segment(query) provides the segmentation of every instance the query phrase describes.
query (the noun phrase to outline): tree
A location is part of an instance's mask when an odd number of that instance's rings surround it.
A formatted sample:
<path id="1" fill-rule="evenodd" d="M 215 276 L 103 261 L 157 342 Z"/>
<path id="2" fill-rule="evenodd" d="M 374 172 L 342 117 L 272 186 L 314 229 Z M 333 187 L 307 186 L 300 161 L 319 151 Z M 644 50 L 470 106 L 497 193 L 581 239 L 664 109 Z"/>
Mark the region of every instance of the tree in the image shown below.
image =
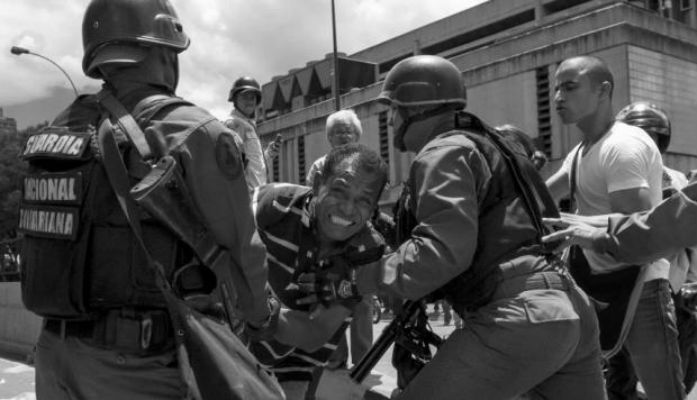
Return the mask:
<path id="1" fill-rule="evenodd" d="M 6 239 L 14 237 L 17 228 L 19 203 L 21 196 L 21 182 L 22 176 L 27 172 L 27 164 L 19 158 L 20 152 L 27 138 L 49 124 L 46 122 L 35 126 L 32 126 L 20 131 L 15 135 L 4 135 L 0 136 L 0 239 Z"/>

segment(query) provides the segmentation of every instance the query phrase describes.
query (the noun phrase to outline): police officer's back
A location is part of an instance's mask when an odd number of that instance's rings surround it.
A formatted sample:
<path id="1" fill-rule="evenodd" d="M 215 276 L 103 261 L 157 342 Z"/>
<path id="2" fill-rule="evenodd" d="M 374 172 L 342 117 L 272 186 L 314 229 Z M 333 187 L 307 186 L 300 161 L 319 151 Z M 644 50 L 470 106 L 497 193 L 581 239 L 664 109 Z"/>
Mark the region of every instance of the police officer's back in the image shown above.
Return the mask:
<path id="1" fill-rule="evenodd" d="M 240 312 L 252 325 L 262 325 L 269 316 L 264 293 L 263 246 L 255 240 L 254 227 L 240 153 L 231 132 L 201 108 L 173 96 L 179 76 L 177 54 L 185 50 L 190 43 L 172 6 L 166 1 L 115 0 L 92 0 L 83 20 L 84 72 L 91 77 L 106 81 L 101 94 L 81 96 L 55 119 L 51 128 L 29 139 L 22 156 L 30 163 L 30 175 L 26 176 L 19 224 L 25 235 L 23 254 L 23 298 L 28 308 L 47 319 L 37 345 L 36 366 L 37 397 L 48 399 L 121 399 L 182 398 L 185 390 L 177 364 L 171 323 L 154 277 L 112 189 L 103 165 L 103 152 L 95 138 L 108 114 L 99 101 L 107 90 L 131 113 L 142 129 L 160 137 L 166 151 L 178 161 L 199 215 L 218 243 L 230 252 L 230 265 L 217 272 L 221 279 L 229 278 L 231 268 L 238 268 L 248 283 L 237 287 L 240 298 L 246 300 Z M 154 259 L 163 265 L 168 276 L 192 259 L 193 252 L 156 220 L 140 209 L 137 216 L 142 226 L 144 241 Z M 111 128 L 133 185 L 149 172 L 150 166 L 143 161 L 122 130 Z"/>

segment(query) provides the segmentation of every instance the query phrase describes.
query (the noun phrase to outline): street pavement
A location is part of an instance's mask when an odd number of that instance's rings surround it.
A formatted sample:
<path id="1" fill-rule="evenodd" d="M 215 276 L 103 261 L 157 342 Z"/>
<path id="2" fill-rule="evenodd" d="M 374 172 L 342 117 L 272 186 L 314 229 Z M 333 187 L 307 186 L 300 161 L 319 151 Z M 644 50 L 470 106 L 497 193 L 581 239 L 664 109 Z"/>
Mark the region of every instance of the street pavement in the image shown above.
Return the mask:
<path id="1" fill-rule="evenodd" d="M 6 359 L 0 358 L 0 400 L 35 400 L 34 373 L 34 367 Z M 388 396 L 396 386 L 396 372 L 390 364 L 392 348 L 390 348 L 373 370 L 373 373 L 363 382 L 373 390 Z M 431 319 L 431 326 L 434 332 L 442 337 L 446 337 L 454 330 L 453 326 L 444 326 L 442 316 L 436 320 Z M 378 337 L 389 321 L 385 319 L 374 325 L 374 338 Z M 687 400 L 697 400 L 697 389 L 688 396 Z"/>
<path id="2" fill-rule="evenodd" d="M 35 400 L 34 377 L 34 368 L 23 364 L 0 358 L 0 400 Z"/>

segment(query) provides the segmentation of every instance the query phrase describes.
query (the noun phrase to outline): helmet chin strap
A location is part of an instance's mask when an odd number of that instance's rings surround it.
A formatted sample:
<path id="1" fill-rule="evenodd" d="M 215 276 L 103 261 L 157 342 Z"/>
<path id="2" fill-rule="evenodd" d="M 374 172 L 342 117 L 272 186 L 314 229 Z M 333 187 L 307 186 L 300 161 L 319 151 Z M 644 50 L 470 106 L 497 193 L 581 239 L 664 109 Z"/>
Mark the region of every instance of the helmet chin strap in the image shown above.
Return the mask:
<path id="1" fill-rule="evenodd" d="M 425 110 L 419 113 L 408 115 L 403 119 L 403 122 L 395 131 L 393 143 L 400 151 L 405 152 L 408 150 L 404 142 L 404 138 L 411 127 L 412 124 L 420 122 L 442 113 L 452 108 L 450 104 L 443 104 L 437 107 Z M 406 108 L 400 107 L 397 112 L 401 113 L 402 116 L 407 115 Z"/>

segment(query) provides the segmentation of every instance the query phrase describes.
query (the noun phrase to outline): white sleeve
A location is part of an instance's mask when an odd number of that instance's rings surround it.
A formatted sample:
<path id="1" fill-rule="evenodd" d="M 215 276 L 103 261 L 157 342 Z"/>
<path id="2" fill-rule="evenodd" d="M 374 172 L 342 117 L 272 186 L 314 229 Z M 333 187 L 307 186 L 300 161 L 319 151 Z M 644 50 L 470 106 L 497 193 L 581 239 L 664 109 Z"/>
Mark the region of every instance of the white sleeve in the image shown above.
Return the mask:
<path id="1" fill-rule="evenodd" d="M 625 135 L 615 135 L 615 140 L 609 140 L 604 143 L 600 153 L 600 164 L 605 172 L 608 192 L 610 193 L 623 190 L 637 188 L 649 188 L 649 182 L 648 180 L 651 173 L 650 168 L 650 161 L 652 157 L 652 151 L 651 147 L 637 137 L 631 134 Z"/>

